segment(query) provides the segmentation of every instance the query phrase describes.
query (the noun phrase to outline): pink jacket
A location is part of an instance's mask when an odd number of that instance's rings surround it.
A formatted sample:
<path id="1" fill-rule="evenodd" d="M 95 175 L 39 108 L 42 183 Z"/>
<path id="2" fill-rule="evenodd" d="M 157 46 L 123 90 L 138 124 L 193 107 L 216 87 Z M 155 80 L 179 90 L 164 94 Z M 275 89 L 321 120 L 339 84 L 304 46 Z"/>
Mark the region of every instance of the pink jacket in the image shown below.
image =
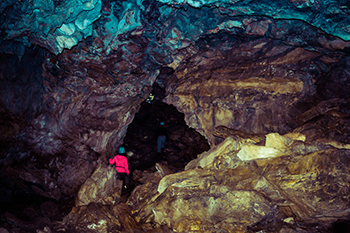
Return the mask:
<path id="1" fill-rule="evenodd" d="M 127 173 L 129 176 L 129 171 L 128 162 L 126 157 L 121 155 L 116 155 L 112 160 L 110 157 L 109 162 L 111 164 L 117 163 L 116 164 L 116 169 L 118 173 Z"/>

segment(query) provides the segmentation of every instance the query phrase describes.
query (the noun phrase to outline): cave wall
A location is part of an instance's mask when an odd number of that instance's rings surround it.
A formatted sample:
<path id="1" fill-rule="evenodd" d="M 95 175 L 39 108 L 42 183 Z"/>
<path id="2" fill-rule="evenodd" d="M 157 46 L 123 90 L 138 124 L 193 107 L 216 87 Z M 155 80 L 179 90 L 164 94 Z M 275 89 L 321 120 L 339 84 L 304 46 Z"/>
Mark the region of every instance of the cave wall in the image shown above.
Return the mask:
<path id="1" fill-rule="evenodd" d="M 320 83 L 319 74 L 335 77 L 332 73 L 344 73 L 348 66 L 338 66 L 339 62 L 346 62 L 347 58 L 341 54 L 333 53 L 325 53 L 320 45 L 313 48 L 292 46 L 284 40 L 262 37 L 234 37 L 222 32 L 219 43 L 217 38 L 207 38 L 198 42 L 199 52 L 181 63 L 174 74 L 175 78 L 168 83 L 168 90 L 167 103 L 175 105 L 179 110 L 185 114 L 187 124 L 203 134 L 209 141 L 211 145 L 217 144 L 217 139 L 212 135 L 216 127 L 221 125 L 254 133 L 263 133 L 274 132 L 285 133 L 292 130 L 298 126 L 295 118 L 303 112 L 307 106 L 323 99 L 336 98 L 348 98 L 346 85 L 339 85 L 340 89 L 331 86 L 337 78 L 326 78 Z M 304 31 L 313 30 L 304 24 L 298 27 L 304 26 Z M 284 37 L 289 38 L 288 30 Z M 208 46 L 217 42 L 216 46 Z M 266 24 L 265 29 L 271 26 Z M 338 90 L 335 94 L 332 90 Z M 305 33 L 306 37 L 310 36 Z"/>
<path id="2" fill-rule="evenodd" d="M 256 133 L 277 132 L 284 133 L 296 127 L 298 123 L 293 119 L 322 100 L 336 98 L 349 99 L 349 73 L 347 68 L 349 51 L 349 7 L 345 1 L 279 1 L 275 3 L 268 1 L 155 1 L 39 1 L 25 2 L 13 0 L 0 3 L 1 19 L 1 98 L 1 143 L 6 146 L 2 149 L 1 164 L 8 165 L 19 163 L 22 168 L 29 167 L 34 169 L 21 179 L 44 185 L 46 192 L 37 191 L 49 196 L 72 195 L 93 172 L 98 163 L 102 163 L 122 143 L 128 127 L 143 100 L 148 96 L 155 81 L 167 90 L 166 102 L 175 106 L 184 113 L 187 124 L 205 136 L 212 146 L 220 142 L 212 135 L 216 126 L 222 125 Z M 172 69 L 174 73 L 158 76 L 162 67 Z M 39 169 L 46 174 L 41 178 Z"/>

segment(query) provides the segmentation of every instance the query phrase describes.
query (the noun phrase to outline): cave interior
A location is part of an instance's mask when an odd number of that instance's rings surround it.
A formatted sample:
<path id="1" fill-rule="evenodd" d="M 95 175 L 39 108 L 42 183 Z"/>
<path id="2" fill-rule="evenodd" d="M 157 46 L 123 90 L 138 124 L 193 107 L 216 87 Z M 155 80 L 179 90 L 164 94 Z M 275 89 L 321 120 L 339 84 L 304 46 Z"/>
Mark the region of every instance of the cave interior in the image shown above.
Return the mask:
<path id="1" fill-rule="evenodd" d="M 58 232 L 274 232 L 282 233 L 329 232 L 350 232 L 350 3 L 343 0 L 218 1 L 208 0 L 93 0 L 89 1 L 67 0 L 28 1 L 8 0 L 0 4 L 0 233 L 25 232 L 53 233 Z M 116 171 L 108 162 L 121 146 L 125 147 L 130 169 L 130 186 L 124 190 L 116 177 Z M 162 122 L 169 131 L 162 153 L 157 153 L 157 129 Z"/>

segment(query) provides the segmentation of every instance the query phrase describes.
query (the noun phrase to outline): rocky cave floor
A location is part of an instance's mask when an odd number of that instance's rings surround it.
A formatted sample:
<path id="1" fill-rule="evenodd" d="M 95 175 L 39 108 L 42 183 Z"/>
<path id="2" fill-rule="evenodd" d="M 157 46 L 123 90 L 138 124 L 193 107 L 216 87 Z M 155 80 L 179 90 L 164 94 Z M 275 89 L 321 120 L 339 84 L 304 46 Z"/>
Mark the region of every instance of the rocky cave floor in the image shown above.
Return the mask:
<path id="1" fill-rule="evenodd" d="M 143 183 L 137 180 L 142 177 L 142 172 L 148 173 L 152 173 L 156 171 L 155 163 L 159 163 L 171 173 L 175 173 L 183 170 L 185 165 L 199 154 L 210 149 L 208 144 L 204 137 L 197 132 L 186 125 L 183 114 L 177 111 L 175 107 L 164 103 L 161 101 L 164 96 L 164 90 L 155 83 L 153 91 L 155 97 L 151 103 L 146 101 L 142 103 L 140 108 L 133 121 L 129 126 L 123 145 L 126 149 L 128 155 L 131 151 L 133 156 L 128 156 L 130 175 L 130 184 L 128 189 L 122 191 L 119 203 L 125 203 L 135 187 Z M 38 185 L 24 181 L 13 180 L 8 172 L 6 176 L 2 176 L 0 182 L 0 187 L 2 199 L 0 211 L 0 233 L 2 228 L 11 229 L 11 232 L 21 233 L 28 232 L 37 232 L 37 229 L 44 229 L 45 233 L 45 226 L 51 225 L 55 225 L 55 222 L 60 222 L 72 209 L 75 203 L 75 197 L 72 197 L 58 201 L 38 195 L 33 189 L 38 188 L 44 188 Z M 155 130 L 160 124 L 160 122 L 164 122 L 168 132 L 169 136 L 166 141 L 164 149 L 161 154 L 157 153 L 156 137 Z M 36 166 L 44 166 L 47 161 L 42 161 L 38 160 L 34 162 Z M 15 163 L 14 167 L 19 166 L 23 165 Z"/>

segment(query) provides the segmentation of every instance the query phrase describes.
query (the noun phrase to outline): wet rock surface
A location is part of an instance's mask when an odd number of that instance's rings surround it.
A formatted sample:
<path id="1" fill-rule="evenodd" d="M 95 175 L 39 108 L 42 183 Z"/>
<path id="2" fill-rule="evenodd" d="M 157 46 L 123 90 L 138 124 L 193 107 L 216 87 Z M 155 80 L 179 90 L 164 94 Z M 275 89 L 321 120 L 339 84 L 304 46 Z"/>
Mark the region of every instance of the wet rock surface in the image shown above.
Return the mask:
<path id="1" fill-rule="evenodd" d="M 1 232 L 55 232 L 66 231 L 109 232 L 235 231 L 268 232 L 335 232 L 348 228 L 348 156 L 350 132 L 349 5 L 346 1 L 179 1 L 162 0 L 124 1 L 29 1 L 9 0 L 0 3 L 0 184 Z M 122 189 L 107 161 L 122 144 L 127 148 L 131 170 L 131 186 L 126 190 Z M 156 129 L 162 120 L 170 132 L 162 154 L 156 154 Z M 151 92 L 155 100 L 146 102 Z"/>

